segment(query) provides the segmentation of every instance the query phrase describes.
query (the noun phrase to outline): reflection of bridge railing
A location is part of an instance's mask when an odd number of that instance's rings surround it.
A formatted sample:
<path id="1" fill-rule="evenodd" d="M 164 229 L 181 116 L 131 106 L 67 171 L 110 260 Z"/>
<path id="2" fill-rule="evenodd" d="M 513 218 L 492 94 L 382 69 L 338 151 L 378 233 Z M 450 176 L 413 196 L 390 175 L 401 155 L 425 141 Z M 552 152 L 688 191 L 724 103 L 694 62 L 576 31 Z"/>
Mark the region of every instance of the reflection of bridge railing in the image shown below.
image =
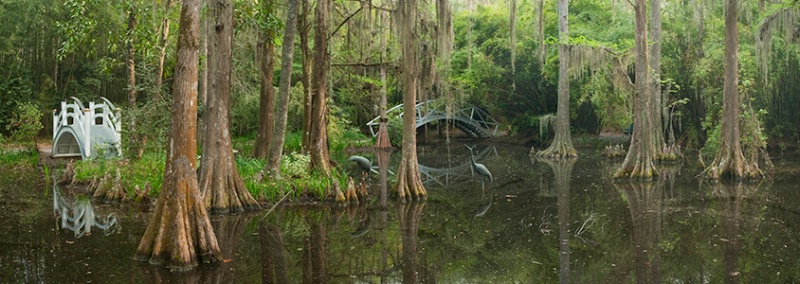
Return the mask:
<path id="1" fill-rule="evenodd" d="M 89 198 L 84 197 L 74 199 L 71 205 L 65 200 L 58 190 L 57 186 L 53 187 L 53 209 L 55 214 L 61 218 L 60 227 L 74 232 L 74 237 L 79 238 L 85 235 L 90 235 L 92 227 L 97 227 L 102 230 L 106 235 L 116 231 L 120 228 L 114 215 L 110 214 L 103 218 L 99 219 L 96 214 Z"/>
<path id="2" fill-rule="evenodd" d="M 419 164 L 420 173 L 425 186 L 438 186 L 444 188 L 449 187 L 460 181 L 471 179 L 473 176 L 471 165 L 469 157 L 467 157 L 466 161 L 460 163 L 456 166 L 445 168 L 435 168 Z M 477 162 L 486 158 L 493 152 L 497 156 L 496 147 L 487 147 L 478 153 L 475 158 Z"/>
<path id="3" fill-rule="evenodd" d="M 65 101 L 61 102 L 61 110 L 53 110 L 53 141 L 52 156 L 57 157 L 77 157 L 88 158 L 100 154 L 121 155 L 121 133 L 120 110 L 104 97 L 101 103 L 89 102 L 89 107 L 85 109 L 83 103 L 73 96 L 71 104 Z M 99 153 L 92 153 L 99 149 Z"/>
<path id="4" fill-rule="evenodd" d="M 452 123 L 456 127 L 472 137 L 479 137 L 484 138 L 498 136 L 499 123 L 492 118 L 484 111 L 476 107 L 467 107 L 456 110 L 449 114 L 438 104 L 433 101 L 427 101 L 416 104 L 416 128 L 431 122 L 443 120 Z M 387 112 L 387 116 L 403 116 L 403 105 L 401 104 L 391 108 Z M 377 136 L 377 129 L 379 125 L 379 116 L 367 123 L 373 136 Z"/>

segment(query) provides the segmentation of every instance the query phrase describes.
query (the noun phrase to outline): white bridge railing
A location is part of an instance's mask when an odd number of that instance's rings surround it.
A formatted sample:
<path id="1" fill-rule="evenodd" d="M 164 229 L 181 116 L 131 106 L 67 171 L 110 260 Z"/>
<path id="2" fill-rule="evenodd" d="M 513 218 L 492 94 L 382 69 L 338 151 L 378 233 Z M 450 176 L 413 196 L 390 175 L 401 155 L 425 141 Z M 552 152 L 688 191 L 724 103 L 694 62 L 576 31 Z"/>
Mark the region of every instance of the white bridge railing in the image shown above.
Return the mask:
<path id="1" fill-rule="evenodd" d="M 71 97 L 72 102 L 62 101 L 60 110 L 53 109 L 53 157 L 61 157 L 80 156 L 85 159 L 93 156 L 93 151 L 111 147 L 116 152 L 111 154 L 121 155 L 121 121 L 120 109 L 115 107 L 112 103 L 105 98 L 100 97 L 101 103 L 89 102 L 88 108 L 84 108 L 83 103 L 75 97 Z"/>
<path id="2" fill-rule="evenodd" d="M 453 111 L 449 114 L 440 108 L 435 101 L 418 102 L 415 106 L 416 128 L 433 121 L 442 120 L 457 122 L 456 126 L 460 128 L 464 127 L 469 129 L 462 129 L 468 134 L 480 137 L 490 137 L 499 135 L 499 123 L 491 117 L 484 111 L 476 107 L 466 107 Z M 398 116 L 403 117 L 403 103 L 387 110 L 387 117 Z M 377 136 L 378 127 L 380 123 L 380 117 L 376 117 L 366 124 L 370 127 L 370 131 L 373 137 Z"/>

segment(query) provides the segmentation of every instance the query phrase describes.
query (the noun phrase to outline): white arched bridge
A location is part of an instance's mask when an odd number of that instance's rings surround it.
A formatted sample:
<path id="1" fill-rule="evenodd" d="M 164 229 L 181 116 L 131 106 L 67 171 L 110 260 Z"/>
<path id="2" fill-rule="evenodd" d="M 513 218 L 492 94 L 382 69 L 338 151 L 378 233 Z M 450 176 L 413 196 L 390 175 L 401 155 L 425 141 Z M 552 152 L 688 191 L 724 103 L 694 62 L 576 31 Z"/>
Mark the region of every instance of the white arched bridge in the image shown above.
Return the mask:
<path id="1" fill-rule="evenodd" d="M 485 111 L 473 106 L 463 108 L 453 111 L 449 114 L 446 112 L 443 105 L 435 101 L 420 102 L 416 104 L 416 127 L 418 128 L 431 122 L 438 121 L 444 121 L 452 124 L 457 128 L 472 137 L 481 138 L 493 137 L 499 135 L 499 123 L 491 117 Z M 392 108 L 387 111 L 387 117 L 399 116 L 403 117 L 403 103 Z M 378 127 L 380 122 L 380 117 L 377 117 L 367 123 L 373 136 L 377 136 Z"/>
<path id="2" fill-rule="evenodd" d="M 53 136 L 52 157 L 80 157 L 84 159 L 96 157 L 121 156 L 121 132 L 120 109 L 115 107 L 111 102 L 104 98 L 100 97 L 101 103 L 90 102 L 87 109 L 78 98 L 72 97 L 70 103 L 65 101 L 61 102 L 61 110 L 53 109 Z"/>

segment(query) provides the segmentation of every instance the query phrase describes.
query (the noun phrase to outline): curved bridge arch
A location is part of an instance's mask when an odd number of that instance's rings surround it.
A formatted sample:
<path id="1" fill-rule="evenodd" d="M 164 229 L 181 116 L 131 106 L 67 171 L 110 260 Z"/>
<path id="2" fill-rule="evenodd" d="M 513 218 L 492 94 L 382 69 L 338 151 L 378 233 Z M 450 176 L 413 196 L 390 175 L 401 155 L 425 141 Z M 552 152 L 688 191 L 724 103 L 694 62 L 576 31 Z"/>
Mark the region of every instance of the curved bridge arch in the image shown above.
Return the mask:
<path id="1" fill-rule="evenodd" d="M 485 111 L 473 106 L 463 108 L 453 111 L 448 115 L 447 111 L 432 101 L 421 102 L 416 104 L 416 126 L 417 128 L 434 121 L 445 121 L 452 124 L 457 128 L 461 130 L 469 136 L 477 138 L 485 138 L 498 136 L 499 123 L 488 115 Z M 387 116 L 403 116 L 403 105 L 401 104 L 391 108 L 387 112 Z M 367 123 L 373 136 L 377 136 L 377 129 L 379 125 L 380 118 L 377 117 Z"/>
<path id="2" fill-rule="evenodd" d="M 105 98 L 101 98 L 101 103 L 90 102 L 88 108 L 84 108 L 83 102 L 73 96 L 70 102 L 65 101 L 61 102 L 61 110 L 53 110 L 53 136 L 52 157 L 80 157 L 84 159 L 101 155 L 106 156 L 121 155 L 121 132 L 120 109 L 115 107 L 112 103 Z"/>

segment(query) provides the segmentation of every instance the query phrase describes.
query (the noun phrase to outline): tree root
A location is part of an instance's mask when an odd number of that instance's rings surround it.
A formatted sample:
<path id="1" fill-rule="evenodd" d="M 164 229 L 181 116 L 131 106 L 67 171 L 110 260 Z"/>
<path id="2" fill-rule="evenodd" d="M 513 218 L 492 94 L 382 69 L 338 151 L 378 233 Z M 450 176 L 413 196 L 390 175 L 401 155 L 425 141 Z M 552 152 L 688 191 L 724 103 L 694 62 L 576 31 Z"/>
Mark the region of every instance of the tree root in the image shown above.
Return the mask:
<path id="1" fill-rule="evenodd" d="M 554 141 L 549 148 L 538 152 L 534 155 L 546 159 L 555 160 L 575 158 L 578 156 L 577 152 L 571 143 Z"/>

